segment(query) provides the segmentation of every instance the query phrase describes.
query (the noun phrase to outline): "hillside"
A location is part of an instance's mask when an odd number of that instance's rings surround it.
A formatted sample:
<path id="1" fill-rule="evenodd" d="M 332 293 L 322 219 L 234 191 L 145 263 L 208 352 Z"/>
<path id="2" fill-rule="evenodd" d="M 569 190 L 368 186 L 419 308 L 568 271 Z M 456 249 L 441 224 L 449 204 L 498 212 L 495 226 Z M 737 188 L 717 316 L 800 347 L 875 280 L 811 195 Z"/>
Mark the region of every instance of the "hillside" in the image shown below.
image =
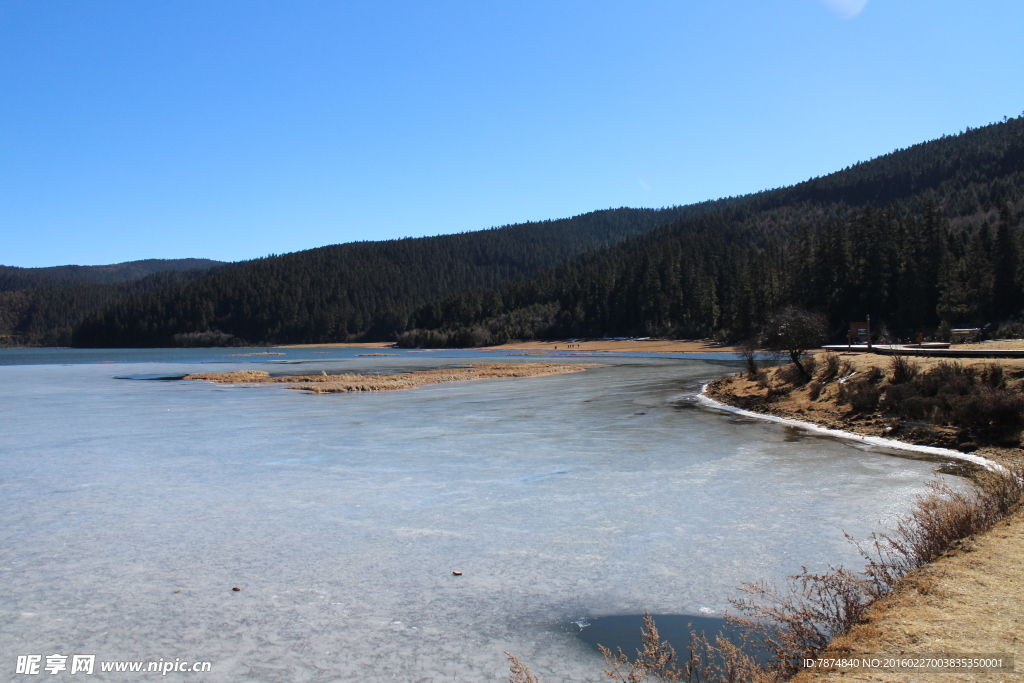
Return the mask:
<path id="1" fill-rule="evenodd" d="M 1024 206 L 1024 116 L 916 145 L 795 185 L 741 197 L 664 210 L 616 209 L 564 219 L 440 237 L 338 245 L 259 260 L 199 280 L 116 303 L 77 326 L 73 342 L 83 346 L 162 346 L 214 331 L 221 343 L 299 343 L 397 339 L 407 346 L 478 346 L 520 339 L 616 335 L 659 335 L 737 340 L 753 333 L 773 310 L 790 303 L 827 312 L 836 333 L 865 315 L 890 324 L 894 332 L 935 331 L 936 327 L 1008 320 L 1024 307 L 1021 225 Z"/>
<path id="2" fill-rule="evenodd" d="M 55 280 L 66 284 L 46 284 L 47 278 L 36 278 L 29 287 L 0 292 L 0 346 L 70 346 L 74 326 L 88 315 L 104 309 L 115 302 L 174 286 L 178 286 L 208 275 L 216 269 L 230 266 L 222 265 L 209 268 L 186 270 L 171 269 L 155 272 L 140 278 L 111 283 L 81 282 L 67 284 L 68 280 Z"/>
<path id="3" fill-rule="evenodd" d="M 405 330 L 409 313 L 428 302 L 528 278 L 586 252 L 647 232 L 659 225 L 717 210 L 744 200 L 724 200 L 668 209 L 619 209 L 598 211 L 566 219 L 529 223 L 455 235 L 335 245 L 247 262 L 201 280 L 120 302 L 87 319 L 75 330 L 74 343 L 81 346 L 167 346 L 202 333 L 217 331 L 219 343 L 248 342 L 271 343 L 344 341 L 356 338 L 391 338 Z"/>
<path id="4" fill-rule="evenodd" d="M 493 344 L 518 339 L 643 335 L 736 340 L 749 336 L 779 307 L 792 304 L 826 312 L 838 337 L 848 324 L 870 314 L 878 327 L 887 322 L 894 333 L 936 332 L 936 327 L 993 323 L 1019 316 L 1024 305 L 1022 222 L 1024 215 L 1024 121 L 1022 117 L 914 146 L 799 185 L 751 196 L 750 201 L 655 230 L 618 247 L 581 256 L 528 281 L 430 303 L 415 312 L 399 342 L 407 346 L 468 346 Z"/>
<path id="5" fill-rule="evenodd" d="M 63 287 L 88 284 L 112 284 L 134 280 L 138 280 L 158 272 L 175 271 L 206 270 L 222 264 L 222 262 L 208 259 L 187 258 L 185 259 L 150 259 L 126 262 L 116 264 L 91 266 L 69 265 L 49 267 L 27 268 L 0 265 L 0 292 L 29 290 L 44 287 Z"/>

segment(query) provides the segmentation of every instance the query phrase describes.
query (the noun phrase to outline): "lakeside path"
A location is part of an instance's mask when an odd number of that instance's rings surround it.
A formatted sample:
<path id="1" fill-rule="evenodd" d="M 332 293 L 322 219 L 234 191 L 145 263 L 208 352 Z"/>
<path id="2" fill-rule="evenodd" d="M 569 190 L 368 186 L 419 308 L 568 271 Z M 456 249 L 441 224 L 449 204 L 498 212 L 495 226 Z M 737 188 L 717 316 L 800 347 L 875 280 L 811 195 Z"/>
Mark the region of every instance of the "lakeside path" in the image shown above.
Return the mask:
<path id="1" fill-rule="evenodd" d="M 895 683 L 1024 681 L 1024 509 L 1003 521 L 986 533 L 963 542 L 938 560 L 906 576 L 894 591 L 871 606 L 863 622 L 832 642 L 822 658 L 847 658 L 862 655 L 1013 655 L 1017 673 L 838 671 L 826 672 L 806 670 L 793 679 L 795 683 L 876 682 Z M 719 402 L 760 414 L 788 418 L 863 435 L 882 435 L 886 425 L 873 419 L 848 421 L 843 414 L 848 412 L 822 391 L 824 400 L 809 400 L 798 393 L 787 400 L 771 403 L 759 400 L 762 388 L 738 375 L 711 382 L 707 393 Z M 977 450 L 977 454 L 1003 464 L 1019 464 L 1024 456 L 1020 448 L 985 447 Z M 860 373 L 875 365 L 882 366 L 889 360 L 869 354 L 842 355 Z M 1022 361 L 1001 361 L 1009 373 L 1022 370 Z M 884 434 L 898 440 L 900 435 Z"/>

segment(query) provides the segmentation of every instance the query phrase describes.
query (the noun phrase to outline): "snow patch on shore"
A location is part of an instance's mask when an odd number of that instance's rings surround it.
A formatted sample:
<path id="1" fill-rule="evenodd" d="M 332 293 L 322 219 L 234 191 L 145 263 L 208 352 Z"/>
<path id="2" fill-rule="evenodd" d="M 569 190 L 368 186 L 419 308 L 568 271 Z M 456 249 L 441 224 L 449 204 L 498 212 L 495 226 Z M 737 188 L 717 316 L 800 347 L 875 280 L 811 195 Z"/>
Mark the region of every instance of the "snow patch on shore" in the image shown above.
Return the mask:
<path id="1" fill-rule="evenodd" d="M 710 382 L 703 385 L 697 399 L 701 405 L 726 412 L 800 428 L 816 433 L 842 439 L 855 441 L 875 446 L 946 457 L 979 465 L 990 471 L 1008 472 L 1003 466 L 987 458 L 950 449 L 913 444 L 886 438 L 862 435 L 851 432 L 823 427 L 813 423 L 750 411 L 725 404 L 710 397 L 705 393 Z"/>

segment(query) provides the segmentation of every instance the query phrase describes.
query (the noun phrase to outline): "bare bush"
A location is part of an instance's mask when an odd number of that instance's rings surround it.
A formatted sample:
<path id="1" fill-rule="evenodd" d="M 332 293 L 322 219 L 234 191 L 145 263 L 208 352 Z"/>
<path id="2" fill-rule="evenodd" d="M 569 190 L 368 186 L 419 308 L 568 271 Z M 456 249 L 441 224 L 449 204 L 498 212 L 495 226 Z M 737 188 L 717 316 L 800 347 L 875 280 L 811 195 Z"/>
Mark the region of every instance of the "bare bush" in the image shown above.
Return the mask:
<path id="1" fill-rule="evenodd" d="M 739 345 L 739 352 L 738 354 L 745 363 L 748 378 L 752 380 L 757 378 L 759 370 L 758 360 L 757 362 L 758 349 L 757 338 L 752 338 Z"/>
<path id="2" fill-rule="evenodd" d="M 909 572 L 935 560 L 960 541 L 986 531 L 1020 507 L 1024 501 L 1024 468 L 1016 471 L 987 471 L 977 477 L 975 485 L 966 490 L 956 490 L 943 483 L 932 484 L 930 492 L 919 498 L 910 516 L 897 524 L 892 532 L 873 534 L 866 546 L 859 546 L 868 563 L 864 572 L 873 582 L 875 592 L 880 595 L 890 590 Z"/>
<path id="3" fill-rule="evenodd" d="M 803 385 L 807 380 L 808 375 L 801 367 L 794 364 L 790 364 L 780 367 L 776 372 L 778 377 L 783 383 L 794 385 Z"/>
<path id="4" fill-rule="evenodd" d="M 770 386 L 769 384 L 768 375 L 767 371 L 763 370 L 759 370 L 756 376 L 756 380 L 759 388 L 763 390 L 768 390 Z"/>
<path id="5" fill-rule="evenodd" d="M 645 613 L 644 626 L 641 630 L 643 649 L 638 651 L 636 659 L 632 660 L 619 647 L 615 653 L 600 644 L 599 649 L 604 657 L 607 668 L 602 671 L 611 679 L 625 683 L 636 683 L 649 680 L 660 680 L 670 682 L 682 681 L 684 673 L 679 666 L 676 652 L 670 644 L 661 640 L 654 621 L 649 614 Z"/>
<path id="6" fill-rule="evenodd" d="M 893 355 L 890 361 L 890 373 L 891 377 L 890 381 L 892 385 L 902 384 L 911 380 L 918 375 L 919 365 L 915 362 L 901 355 Z"/>
<path id="7" fill-rule="evenodd" d="M 881 396 L 881 390 L 868 379 L 852 382 L 848 382 L 840 386 L 839 398 L 840 402 L 849 404 L 853 410 L 862 413 L 872 413 L 878 408 Z"/>
<path id="8" fill-rule="evenodd" d="M 979 430 L 996 435 L 1024 424 L 1024 396 L 1007 388 L 1005 374 L 1000 366 L 990 365 L 979 368 L 943 361 L 926 372 L 913 374 L 900 383 L 893 382 L 888 388 L 882 401 L 883 408 L 903 418 L 925 420 L 963 428 Z"/>
<path id="9" fill-rule="evenodd" d="M 761 665 L 751 653 L 751 645 L 746 632 L 737 628 L 729 636 L 717 635 L 712 643 L 703 632 L 690 631 L 690 640 L 685 659 L 681 659 L 671 645 L 660 638 L 654 619 L 645 612 L 644 625 L 641 631 L 643 649 L 638 651 L 636 659 L 632 659 L 619 648 L 614 654 L 609 648 L 600 646 L 607 668 L 602 671 L 609 678 L 620 683 L 641 683 L 647 681 L 661 681 L 667 683 L 774 683 L 779 680 L 772 670 Z M 740 627 L 745 621 L 727 618 L 732 626 Z"/>
<path id="10" fill-rule="evenodd" d="M 824 385 L 819 381 L 812 381 L 808 388 L 808 398 L 813 401 L 816 401 L 819 397 Z"/>
<path id="11" fill-rule="evenodd" d="M 830 382 L 838 376 L 841 368 L 841 359 L 837 353 L 830 351 L 826 351 L 822 356 L 822 368 L 819 380 L 824 383 Z"/>
<path id="12" fill-rule="evenodd" d="M 785 588 L 780 590 L 774 584 L 750 583 L 742 585 L 747 597 L 731 601 L 743 616 L 731 620 L 764 651 L 771 653 L 771 661 L 764 667 L 783 680 L 793 675 L 800 669 L 800 660 L 813 657 L 825 649 L 832 638 L 845 632 L 861 620 L 874 598 L 873 585 L 869 579 L 845 569 L 830 568 L 828 572 L 816 575 L 804 568 L 800 574 L 793 576 Z"/>

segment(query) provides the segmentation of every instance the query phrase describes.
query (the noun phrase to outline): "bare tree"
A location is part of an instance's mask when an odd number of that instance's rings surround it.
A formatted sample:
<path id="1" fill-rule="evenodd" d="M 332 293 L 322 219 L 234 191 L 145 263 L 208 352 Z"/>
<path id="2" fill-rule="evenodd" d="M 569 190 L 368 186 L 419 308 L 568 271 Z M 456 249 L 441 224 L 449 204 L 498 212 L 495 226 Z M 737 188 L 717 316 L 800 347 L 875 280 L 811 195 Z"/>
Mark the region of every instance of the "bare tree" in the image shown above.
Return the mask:
<path id="1" fill-rule="evenodd" d="M 745 362 L 748 379 L 754 380 L 758 377 L 759 369 L 757 359 L 759 347 L 759 339 L 755 337 L 738 344 L 738 354 Z"/>
<path id="2" fill-rule="evenodd" d="M 807 351 L 823 344 L 828 339 L 828 330 L 827 321 L 823 315 L 793 306 L 787 306 L 775 314 L 764 327 L 760 339 L 762 345 L 772 351 L 787 354 L 806 382 L 810 380 L 810 375 L 800 360 Z"/>

